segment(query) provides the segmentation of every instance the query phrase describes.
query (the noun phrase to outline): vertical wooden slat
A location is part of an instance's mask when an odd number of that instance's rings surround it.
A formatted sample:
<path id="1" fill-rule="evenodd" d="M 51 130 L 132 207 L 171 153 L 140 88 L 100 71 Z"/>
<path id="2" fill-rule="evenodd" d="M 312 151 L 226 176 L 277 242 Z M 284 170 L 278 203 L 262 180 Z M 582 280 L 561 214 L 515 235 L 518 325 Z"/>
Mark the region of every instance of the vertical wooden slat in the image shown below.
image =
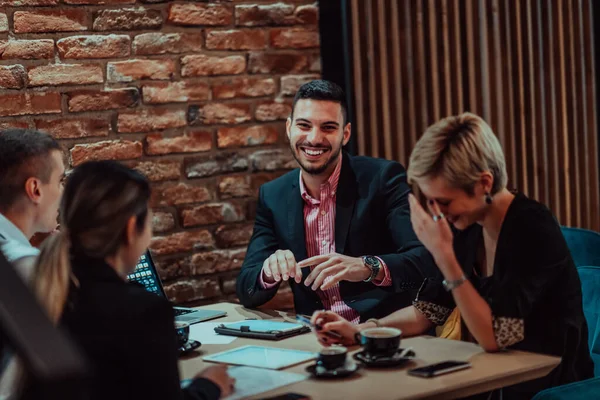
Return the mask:
<path id="1" fill-rule="evenodd" d="M 548 205 L 562 224 L 600 229 L 597 123 L 595 89 L 594 45 L 591 0 L 351 0 L 354 55 L 354 85 L 359 151 L 363 154 L 397 159 L 405 163 L 417 139 L 428 125 L 445 116 L 469 111 L 482 115 L 493 128 L 504 147 L 509 175 L 509 185 Z"/>
<path id="2" fill-rule="evenodd" d="M 397 120 L 395 136 L 397 136 L 396 153 L 400 162 L 406 164 L 408 160 L 405 155 L 406 142 L 404 139 L 406 135 L 403 135 L 404 112 L 403 109 L 405 102 L 403 96 L 402 89 L 405 81 L 403 78 L 403 67 L 401 61 L 401 50 L 404 50 L 404 44 L 401 40 L 403 33 L 400 29 L 398 1 L 391 1 L 391 5 L 390 9 L 392 22 L 391 23 L 392 57 L 393 70 L 395 105 L 395 112 Z M 404 51 L 403 54 L 407 53 Z"/>
<path id="3" fill-rule="evenodd" d="M 569 166 L 569 174 L 566 180 L 571 183 L 581 182 L 581 178 L 579 168 L 579 153 L 578 138 L 581 134 L 578 119 L 579 109 L 577 95 L 577 83 L 575 43 L 574 33 L 575 33 L 573 8 L 574 4 L 573 0 L 565 0 L 566 15 L 566 50 L 566 64 L 567 86 L 568 90 L 566 95 L 567 99 L 567 122 L 569 129 L 563 133 L 568 140 Z M 581 226 L 581 211 L 580 207 L 569 207 L 568 211 L 571 215 L 571 220 L 574 225 Z M 581 199 L 580 192 L 575 184 L 570 184 L 570 197 L 575 204 L 581 204 Z"/>
<path id="4" fill-rule="evenodd" d="M 590 181 L 592 189 L 590 192 L 590 213 L 588 222 L 591 226 L 595 226 L 595 230 L 600 230 L 600 201 L 598 167 L 599 160 L 598 147 L 598 139 L 597 135 L 598 129 L 597 123 L 596 92 L 596 84 L 594 52 L 595 47 L 593 34 L 594 30 L 592 20 L 593 13 L 591 0 L 583 0 L 583 18 L 585 49 L 586 58 L 585 69 L 586 84 L 585 91 L 586 96 L 585 101 L 585 105 L 587 109 L 586 128 L 587 137 L 590 139 L 586 148 L 589 155 L 586 171 L 590 176 Z"/>
<path id="5" fill-rule="evenodd" d="M 443 82 L 444 94 L 439 98 L 443 98 L 443 106 L 441 109 L 442 117 L 446 117 L 452 115 L 452 110 L 451 106 L 452 102 L 451 83 L 451 73 L 450 66 L 451 62 L 450 55 L 450 42 L 449 17 L 449 13 L 448 0 L 442 0 L 441 4 L 442 20 L 441 35 L 443 51 L 443 61 L 442 65 L 443 69 Z"/>
<path id="6" fill-rule="evenodd" d="M 375 29 L 374 17 L 372 9 L 372 0 L 365 1 L 366 7 L 366 15 L 368 23 L 367 37 L 368 49 L 367 47 L 368 60 L 369 82 L 369 88 L 368 92 L 369 100 L 369 109 L 370 127 L 369 136 L 372 150 L 371 154 L 375 157 L 380 157 L 381 155 L 379 151 L 379 124 L 377 119 L 378 105 L 378 100 L 376 93 L 376 79 L 378 71 L 375 66 L 375 40 L 374 35 Z"/>
<path id="7" fill-rule="evenodd" d="M 427 94 L 427 77 L 426 72 L 428 60 L 426 60 L 425 49 L 425 42 L 423 2 L 427 0 L 415 0 L 416 22 L 415 26 L 416 38 L 415 48 L 417 56 L 416 70 L 417 80 L 417 103 L 420 108 L 418 114 L 420 117 L 419 121 L 420 123 L 417 128 L 419 136 L 429 124 L 430 118 L 428 113 Z"/>
<path id="8" fill-rule="evenodd" d="M 431 72 L 428 78 L 430 80 L 432 89 L 427 94 L 440 93 L 439 77 L 438 72 L 440 66 L 439 61 L 437 39 L 437 30 L 436 15 L 438 12 L 436 5 L 436 0 L 428 0 L 427 14 L 428 22 L 428 31 L 425 32 L 429 40 L 429 65 Z M 440 100 L 439 96 L 429 95 L 428 100 L 431 105 L 432 114 L 431 119 L 428 123 L 432 123 L 440 119 Z"/>
<path id="9" fill-rule="evenodd" d="M 392 158 L 392 136 L 390 116 L 389 112 L 385 112 L 391 109 L 390 106 L 389 89 L 390 85 L 388 74 L 387 35 L 385 0 L 377 0 L 378 18 L 378 34 L 379 44 L 380 66 L 379 70 L 377 72 L 378 76 L 381 81 L 381 95 L 380 97 L 383 114 L 383 131 L 382 131 L 384 147 L 384 152 L 385 158 L 389 159 Z"/>

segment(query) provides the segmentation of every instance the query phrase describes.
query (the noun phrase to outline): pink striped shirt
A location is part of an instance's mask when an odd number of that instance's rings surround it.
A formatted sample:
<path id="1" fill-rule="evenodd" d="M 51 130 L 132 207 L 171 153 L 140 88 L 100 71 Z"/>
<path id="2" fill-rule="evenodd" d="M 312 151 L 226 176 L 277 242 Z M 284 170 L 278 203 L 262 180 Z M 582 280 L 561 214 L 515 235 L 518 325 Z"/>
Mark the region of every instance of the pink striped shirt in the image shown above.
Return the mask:
<path id="1" fill-rule="evenodd" d="M 307 192 L 303 179 L 301 171 L 299 180 L 301 195 L 304 201 L 305 241 L 307 256 L 311 257 L 335 252 L 335 227 L 336 205 L 336 192 L 341 171 L 342 157 L 340 157 L 338 164 L 329 179 L 320 186 L 319 200 L 314 198 Z M 332 287 L 324 291 L 317 289 L 317 293 L 321 300 L 325 309 L 333 311 L 353 323 L 358 323 L 360 319 L 359 314 L 342 300 L 338 283 Z M 384 273 L 384 278 L 380 281 L 372 281 L 377 286 L 390 286 L 392 282 L 388 267 L 380 258 Z M 264 289 L 274 287 L 277 283 L 269 284 L 264 282 L 262 273 L 259 277 L 259 282 Z M 333 277 L 327 277 L 323 283 L 330 281 Z"/>

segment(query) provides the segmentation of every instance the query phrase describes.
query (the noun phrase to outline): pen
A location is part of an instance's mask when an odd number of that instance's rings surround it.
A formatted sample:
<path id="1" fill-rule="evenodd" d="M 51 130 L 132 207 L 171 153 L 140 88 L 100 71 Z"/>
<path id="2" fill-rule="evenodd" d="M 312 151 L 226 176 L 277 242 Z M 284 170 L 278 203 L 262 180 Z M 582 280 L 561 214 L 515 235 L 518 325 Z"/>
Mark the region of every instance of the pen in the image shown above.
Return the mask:
<path id="1" fill-rule="evenodd" d="M 318 331 L 319 331 L 323 328 L 319 325 L 313 325 L 310 320 L 306 316 L 302 315 L 296 315 L 296 319 L 303 324 L 308 326 L 313 327 Z M 323 333 L 326 335 L 337 339 L 341 339 L 342 337 L 340 334 L 334 331 L 329 331 Z"/>

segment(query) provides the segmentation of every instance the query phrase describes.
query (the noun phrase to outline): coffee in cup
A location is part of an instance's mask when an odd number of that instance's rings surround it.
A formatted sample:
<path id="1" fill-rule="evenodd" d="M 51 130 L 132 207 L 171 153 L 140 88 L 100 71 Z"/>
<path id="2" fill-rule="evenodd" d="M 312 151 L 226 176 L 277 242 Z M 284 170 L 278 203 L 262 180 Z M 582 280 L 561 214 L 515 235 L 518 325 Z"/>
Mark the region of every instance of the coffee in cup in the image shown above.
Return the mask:
<path id="1" fill-rule="evenodd" d="M 331 347 L 323 348 L 319 353 L 317 361 L 317 365 L 319 365 L 326 369 L 331 370 L 336 369 L 345 365 L 347 353 L 347 348 L 340 346 L 333 346 Z"/>
<path id="2" fill-rule="evenodd" d="M 400 345 L 402 331 L 396 328 L 378 327 L 376 328 L 372 328 L 366 329 L 360 332 L 361 345 L 363 346 L 365 354 L 369 356 L 390 356 L 396 353 Z"/>
<path id="3" fill-rule="evenodd" d="M 190 332 L 189 324 L 185 322 L 175 321 L 175 326 L 177 339 L 177 343 L 178 347 L 182 347 L 183 346 L 188 342 L 189 338 L 189 330 Z"/>

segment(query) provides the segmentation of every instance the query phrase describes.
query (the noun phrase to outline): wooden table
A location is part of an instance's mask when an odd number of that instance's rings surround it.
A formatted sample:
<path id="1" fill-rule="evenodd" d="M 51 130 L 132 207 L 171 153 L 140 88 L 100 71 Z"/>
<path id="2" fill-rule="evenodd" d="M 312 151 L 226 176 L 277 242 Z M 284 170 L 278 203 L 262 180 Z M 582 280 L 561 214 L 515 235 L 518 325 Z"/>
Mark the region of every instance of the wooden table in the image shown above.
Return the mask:
<path id="1" fill-rule="evenodd" d="M 363 368 L 354 375 L 340 380 L 316 380 L 312 378 L 301 382 L 256 395 L 253 399 L 269 397 L 289 392 L 301 393 L 316 399 L 366 399 L 370 400 L 385 399 L 449 399 L 471 395 L 545 376 L 560 363 L 561 358 L 519 351 L 509 351 L 494 353 L 487 353 L 480 347 L 472 343 L 448 340 L 427 336 L 402 339 L 401 347 L 413 346 L 417 357 L 414 361 L 397 368 L 387 369 L 373 369 Z M 313 351 L 318 352 L 321 347 L 313 334 L 304 334 L 279 341 L 273 341 L 239 338 L 227 345 L 203 345 L 197 352 L 180 361 L 180 368 L 182 379 L 192 378 L 195 374 L 211 363 L 201 361 L 203 356 L 249 344 Z M 444 360 L 468 360 L 473 364 L 472 368 L 428 379 L 414 377 L 407 374 L 407 369 Z M 238 305 L 227 303 L 221 303 L 199 308 L 217 309 L 227 311 L 228 316 L 214 321 L 237 321 L 249 318 L 282 320 L 291 316 L 281 312 L 266 310 L 250 310 Z M 309 375 L 305 369 L 312 361 L 285 369 L 286 371 Z M 352 347 L 352 353 L 360 350 L 360 347 Z"/>

